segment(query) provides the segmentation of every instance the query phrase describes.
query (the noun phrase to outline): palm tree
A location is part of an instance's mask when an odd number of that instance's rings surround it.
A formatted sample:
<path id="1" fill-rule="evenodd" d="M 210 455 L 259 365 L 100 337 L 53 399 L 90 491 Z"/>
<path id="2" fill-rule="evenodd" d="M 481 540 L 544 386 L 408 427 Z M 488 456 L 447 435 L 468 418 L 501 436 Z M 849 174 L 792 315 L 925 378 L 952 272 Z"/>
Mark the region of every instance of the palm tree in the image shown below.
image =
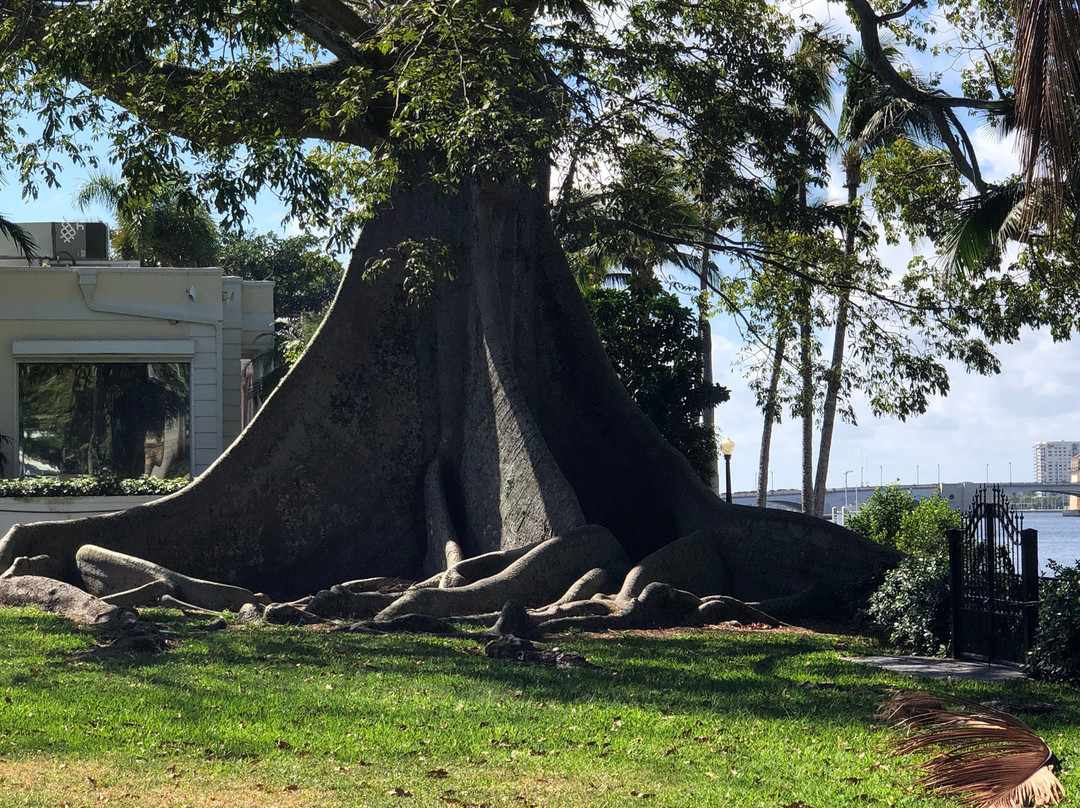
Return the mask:
<path id="1" fill-rule="evenodd" d="M 831 360 L 825 375 L 826 386 L 822 408 L 822 419 L 815 482 L 815 515 L 822 516 L 836 415 L 843 386 L 843 373 L 852 291 L 858 267 L 857 237 L 862 221 L 858 206 L 864 160 L 875 150 L 904 136 L 918 142 L 935 143 L 941 140 L 931 112 L 896 96 L 879 80 L 862 50 L 849 54 L 845 72 L 845 89 L 838 130 L 837 144 L 840 148 L 847 198 L 844 232 L 844 260 L 837 279 L 838 291 Z M 899 53 L 894 46 L 884 46 L 885 55 L 891 58 Z"/>
<path id="2" fill-rule="evenodd" d="M 1027 193 L 1028 184 L 1019 178 L 987 187 L 985 192 L 963 200 L 957 212 L 956 222 L 945 242 L 947 268 L 954 272 L 976 272 L 988 265 L 1004 252 L 1009 242 L 1026 238 L 1025 208 L 1031 211 Z"/>
<path id="3" fill-rule="evenodd" d="M 34 240 L 27 231 L 2 215 L 0 215 L 0 235 L 6 236 L 16 247 L 19 252 L 29 260 L 35 256 L 37 246 Z"/>
<path id="4" fill-rule="evenodd" d="M 1024 229 L 1030 229 L 1037 215 L 1042 214 L 1053 232 L 1065 207 L 1070 187 L 1075 187 L 1080 157 L 1076 144 L 1076 126 L 1080 93 L 1080 56 L 1075 45 L 1080 39 L 1080 10 L 1075 3 L 1057 3 L 1046 0 L 1019 0 L 1014 4 L 1015 24 L 1015 66 L 1013 74 L 1015 93 L 1015 125 L 1020 135 L 1023 171 L 1028 189 L 1042 184 L 1046 188 L 1043 200 L 1029 194 L 1024 209 Z"/>
<path id="5" fill-rule="evenodd" d="M 794 140 L 805 169 L 797 180 L 797 203 L 799 212 L 809 212 L 808 187 L 814 178 L 812 174 L 815 157 L 830 149 L 835 144 L 835 136 L 823 118 L 831 106 L 836 56 L 835 45 L 817 30 L 804 33 L 793 59 L 794 90 L 789 109 L 794 125 Z M 813 365 L 814 345 L 812 311 L 813 291 L 808 280 L 804 278 L 799 282 L 794 299 L 799 343 L 800 390 L 795 409 L 802 420 L 802 500 L 804 513 L 813 513 L 817 510 L 814 486 L 813 469 L 814 370 Z M 768 473 L 768 456 L 763 443 L 759 473 L 759 490 Z M 767 412 L 775 413 L 774 402 L 768 402 Z"/>
<path id="6" fill-rule="evenodd" d="M 623 153 L 618 176 L 610 185 L 600 189 L 567 188 L 558 204 L 557 231 L 566 249 L 569 262 L 582 289 L 607 283 L 626 284 L 632 279 L 648 280 L 665 264 L 697 272 L 692 256 L 677 246 L 677 240 L 692 242 L 701 228 L 699 212 L 685 189 L 684 177 L 673 156 L 650 145 L 629 146 Z"/>
<path id="7" fill-rule="evenodd" d="M 180 179 L 163 181 L 148 192 L 134 192 L 126 182 L 106 173 L 94 173 L 77 191 L 75 201 L 81 210 L 95 203 L 109 207 L 116 217 L 117 228 L 113 238 L 113 246 L 122 260 L 139 260 L 146 266 L 212 266 L 218 261 L 219 235 L 205 205 Z"/>

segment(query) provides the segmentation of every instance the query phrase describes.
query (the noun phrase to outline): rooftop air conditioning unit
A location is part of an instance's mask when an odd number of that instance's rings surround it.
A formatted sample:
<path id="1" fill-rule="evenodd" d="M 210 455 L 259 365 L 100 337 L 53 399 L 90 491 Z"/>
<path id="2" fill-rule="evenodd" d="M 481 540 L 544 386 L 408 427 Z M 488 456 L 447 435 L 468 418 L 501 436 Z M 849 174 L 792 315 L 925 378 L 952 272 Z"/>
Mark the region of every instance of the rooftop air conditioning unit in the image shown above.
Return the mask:
<path id="1" fill-rule="evenodd" d="M 37 247 L 31 263 L 72 264 L 109 260 L 108 251 L 109 238 L 107 225 L 100 222 L 64 222 L 40 222 L 18 223 L 32 238 Z M 25 259 L 11 239 L 0 233 L 0 259 Z"/>

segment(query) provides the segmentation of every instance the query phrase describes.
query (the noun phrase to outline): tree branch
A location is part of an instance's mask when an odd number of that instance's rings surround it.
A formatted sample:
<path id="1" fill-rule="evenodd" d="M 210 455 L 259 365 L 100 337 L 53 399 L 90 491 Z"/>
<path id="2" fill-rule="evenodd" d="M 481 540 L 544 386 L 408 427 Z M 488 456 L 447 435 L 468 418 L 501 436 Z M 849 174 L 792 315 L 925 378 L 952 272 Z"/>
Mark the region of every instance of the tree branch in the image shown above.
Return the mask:
<path id="1" fill-rule="evenodd" d="M 363 19 L 357 12 L 339 0 L 295 0 L 292 12 L 292 19 L 296 28 L 342 61 L 357 65 L 363 63 L 354 45 L 373 37 L 377 30 L 376 26 Z"/>
<path id="2" fill-rule="evenodd" d="M 947 95 L 939 92 L 930 92 L 917 88 L 902 76 L 888 58 L 881 41 L 879 28 L 881 24 L 897 17 L 900 12 L 884 15 L 877 15 L 867 0 L 846 0 L 848 6 L 855 14 L 864 53 L 880 79 L 899 97 L 914 103 L 933 109 L 947 109 L 964 108 L 1003 112 L 1010 102 L 1003 100 L 989 100 Z M 922 0 L 907 3 L 902 13 L 907 13 L 912 8 L 922 4 Z"/>
<path id="3" fill-rule="evenodd" d="M 0 4 L 0 20 L 18 20 L 18 41 L 10 40 L 0 46 L 15 46 L 36 69 L 50 71 L 82 85 L 136 115 L 153 128 L 207 145 L 230 146 L 254 139 L 314 139 L 346 143 L 370 149 L 386 139 L 393 110 L 391 101 L 382 99 L 375 86 L 378 77 L 389 69 L 379 55 L 350 50 L 349 58 L 292 68 L 259 70 L 233 66 L 220 69 L 194 68 L 171 62 L 154 60 L 135 50 L 125 63 L 122 53 L 97 73 L 91 60 L 60 58 L 43 44 L 55 9 L 43 0 L 15 7 Z M 362 63 L 376 79 L 369 79 L 367 108 L 347 115 L 332 94 L 344 82 L 355 84 L 362 80 L 354 68 Z M 364 24 L 361 17 L 335 0 L 298 0 L 317 9 L 331 8 L 338 16 L 330 16 L 353 36 Z M 229 114 L 217 116 L 209 126 L 206 108 L 216 103 L 226 107 Z"/>
<path id="4" fill-rule="evenodd" d="M 891 13 L 877 16 L 880 22 L 887 22 L 899 19 L 903 17 L 912 10 L 917 7 L 924 7 L 926 4 L 925 0 L 912 0 L 896 11 Z"/>

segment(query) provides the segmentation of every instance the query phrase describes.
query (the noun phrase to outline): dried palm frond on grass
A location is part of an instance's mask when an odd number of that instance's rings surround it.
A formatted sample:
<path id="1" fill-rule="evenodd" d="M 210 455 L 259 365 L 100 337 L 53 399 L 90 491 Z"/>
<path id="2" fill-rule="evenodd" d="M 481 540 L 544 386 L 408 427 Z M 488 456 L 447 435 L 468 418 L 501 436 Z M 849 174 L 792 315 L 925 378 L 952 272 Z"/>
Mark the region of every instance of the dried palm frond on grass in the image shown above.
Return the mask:
<path id="1" fill-rule="evenodd" d="M 1064 798 L 1064 791 L 1052 769 L 1057 760 L 1045 742 L 1019 720 L 1007 714 L 970 701 L 915 692 L 900 692 L 881 708 L 880 716 L 910 733 L 898 745 L 896 754 L 906 754 L 926 750 L 937 750 L 937 754 L 919 765 L 923 772 L 920 783 L 938 796 L 951 796 L 974 808 L 1020 808 L 1055 804 Z"/>

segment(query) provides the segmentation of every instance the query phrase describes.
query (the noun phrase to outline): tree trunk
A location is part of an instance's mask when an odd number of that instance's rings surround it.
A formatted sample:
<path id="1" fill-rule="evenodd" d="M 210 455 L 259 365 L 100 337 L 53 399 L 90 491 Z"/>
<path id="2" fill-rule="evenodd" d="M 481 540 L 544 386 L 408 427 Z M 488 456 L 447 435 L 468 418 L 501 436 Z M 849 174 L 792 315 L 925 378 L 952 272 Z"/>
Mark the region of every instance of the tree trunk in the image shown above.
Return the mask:
<path id="1" fill-rule="evenodd" d="M 813 472 L 813 417 L 814 413 L 813 358 L 813 334 L 811 316 L 811 291 L 804 280 L 800 294 L 799 333 L 800 378 L 799 411 L 802 422 L 802 513 L 813 515 L 816 511 Z"/>
<path id="2" fill-rule="evenodd" d="M 710 252 L 707 247 L 703 247 L 699 276 L 701 297 L 699 301 L 699 333 L 701 341 L 702 375 L 702 383 L 705 388 L 710 388 L 714 382 L 712 362 L 712 349 L 711 326 L 705 301 L 705 295 L 708 291 L 708 271 Z M 708 432 L 715 437 L 715 407 L 709 406 L 702 412 L 702 422 Z M 715 493 L 720 494 L 718 459 L 712 463 L 709 479 L 705 482 Z"/>
<path id="3" fill-rule="evenodd" d="M 850 284 L 853 278 L 849 267 L 845 265 L 842 279 L 844 285 L 838 297 L 832 357 L 829 369 L 826 375 L 826 385 L 815 485 L 815 515 L 823 516 L 827 478 L 835 421 L 842 381 L 850 303 Z M 845 164 L 848 195 L 848 220 L 845 230 L 845 260 L 854 261 L 857 221 L 854 207 L 858 199 L 858 192 L 861 181 L 861 160 L 848 155 Z"/>
<path id="4" fill-rule="evenodd" d="M 768 480 L 773 426 L 777 422 L 778 406 L 778 391 L 787 339 L 786 330 L 778 328 L 768 391 L 763 410 L 764 418 L 759 460 L 758 483 L 756 505 L 763 508 L 767 505 Z"/>
<path id="5" fill-rule="evenodd" d="M 329 315 L 306 352 L 241 436 L 216 463 L 182 492 L 122 513 L 69 522 L 16 526 L 0 543 L 0 570 L 16 557 L 48 553 L 73 577 L 75 552 L 86 543 L 137 556 L 194 577 L 224 581 L 287 599 L 350 579 L 385 575 L 412 579 L 488 551 L 522 548 L 592 523 L 610 529 L 632 563 L 692 532 L 708 528 L 726 567 L 725 593 L 750 602 L 814 592 L 802 610 L 821 614 L 842 603 L 849 608 L 896 555 L 833 525 L 794 514 L 728 505 L 713 494 L 635 406 L 607 361 L 538 194 L 522 187 L 488 186 L 447 197 L 423 190 L 399 194 L 364 229 Z M 417 305 L 406 302 L 410 280 L 399 256 L 373 282 L 363 278 L 366 261 L 431 238 L 443 240 L 454 255 L 453 279 L 437 281 L 433 297 Z"/>

